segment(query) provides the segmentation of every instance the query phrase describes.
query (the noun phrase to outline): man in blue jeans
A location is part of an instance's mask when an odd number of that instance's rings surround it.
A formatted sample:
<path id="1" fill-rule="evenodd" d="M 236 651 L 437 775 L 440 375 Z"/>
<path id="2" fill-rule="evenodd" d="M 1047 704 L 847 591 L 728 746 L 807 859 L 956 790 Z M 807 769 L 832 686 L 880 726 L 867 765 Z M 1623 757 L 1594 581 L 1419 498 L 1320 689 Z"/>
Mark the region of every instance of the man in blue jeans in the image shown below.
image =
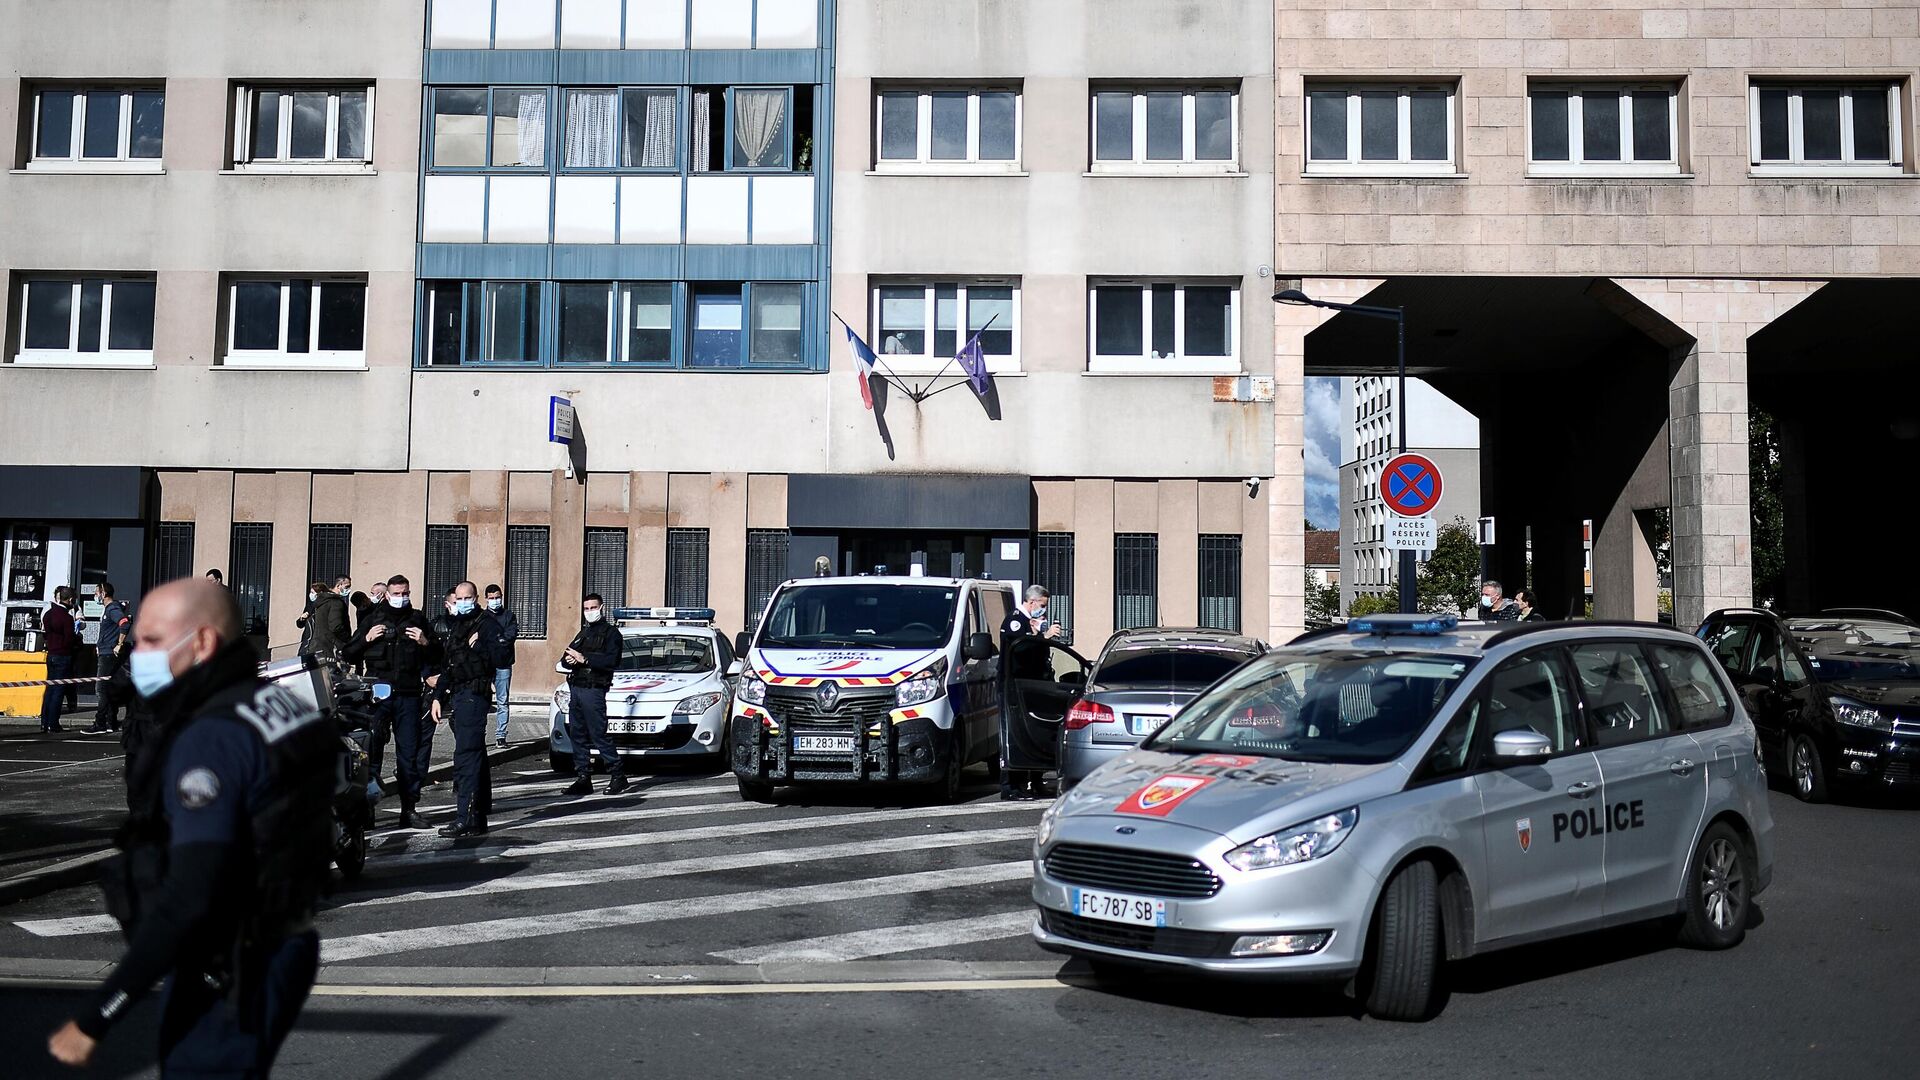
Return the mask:
<path id="1" fill-rule="evenodd" d="M 510 713 L 509 697 L 518 631 L 517 618 L 505 605 L 501 587 L 496 584 L 489 584 L 485 591 L 487 613 L 500 628 L 507 644 L 506 663 L 494 672 L 494 702 L 497 715 L 495 744 L 500 747 L 508 746 L 508 728 Z"/>

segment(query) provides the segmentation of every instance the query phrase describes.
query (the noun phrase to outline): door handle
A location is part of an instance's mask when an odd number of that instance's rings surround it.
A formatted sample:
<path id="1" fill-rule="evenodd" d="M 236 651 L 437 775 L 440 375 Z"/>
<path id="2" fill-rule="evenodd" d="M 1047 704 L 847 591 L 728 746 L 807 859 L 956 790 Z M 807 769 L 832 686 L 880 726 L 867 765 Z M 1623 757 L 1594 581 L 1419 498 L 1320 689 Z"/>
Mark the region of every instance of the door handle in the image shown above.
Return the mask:
<path id="1" fill-rule="evenodd" d="M 1695 762 L 1690 759 L 1683 758 L 1670 763 L 1669 770 L 1676 775 L 1685 776 L 1690 774 L 1696 766 Z"/>
<path id="2" fill-rule="evenodd" d="M 1590 781 L 1582 781 L 1567 787 L 1567 794 L 1576 798 L 1585 798 L 1590 796 L 1598 789 L 1598 785 Z"/>

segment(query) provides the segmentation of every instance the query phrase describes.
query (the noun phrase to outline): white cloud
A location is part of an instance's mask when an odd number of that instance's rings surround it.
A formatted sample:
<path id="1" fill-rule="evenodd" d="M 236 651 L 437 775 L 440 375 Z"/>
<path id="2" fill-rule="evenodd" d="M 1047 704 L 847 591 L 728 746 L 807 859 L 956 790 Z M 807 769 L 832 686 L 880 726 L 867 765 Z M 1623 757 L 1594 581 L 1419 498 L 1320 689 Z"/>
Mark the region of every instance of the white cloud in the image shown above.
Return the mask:
<path id="1" fill-rule="evenodd" d="M 1306 514 L 1309 520 L 1324 527 L 1338 528 L 1341 520 L 1338 506 L 1339 486 L 1339 434 L 1340 412 L 1339 385 L 1337 378 L 1315 377 L 1306 379 L 1305 396 L 1305 459 Z"/>

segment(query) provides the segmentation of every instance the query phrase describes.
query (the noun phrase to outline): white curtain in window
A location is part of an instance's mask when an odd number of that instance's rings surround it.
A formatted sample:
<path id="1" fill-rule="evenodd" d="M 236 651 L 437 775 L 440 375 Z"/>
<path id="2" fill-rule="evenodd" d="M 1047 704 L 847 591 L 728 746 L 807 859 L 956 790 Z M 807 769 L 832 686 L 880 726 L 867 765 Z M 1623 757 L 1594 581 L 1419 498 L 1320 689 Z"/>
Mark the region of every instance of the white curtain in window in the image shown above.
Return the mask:
<path id="1" fill-rule="evenodd" d="M 545 132 L 547 112 L 547 97 L 545 91 L 520 94 L 518 113 L 518 142 L 519 164 L 537 166 L 544 165 Z"/>
<path id="2" fill-rule="evenodd" d="M 615 166 L 616 127 L 615 90 L 569 91 L 567 105 L 565 166 L 581 168 L 610 168 Z"/>
<path id="3" fill-rule="evenodd" d="M 691 147 L 692 157 L 691 170 L 695 172 L 711 171 L 711 92 L 700 91 L 693 95 L 691 127 Z"/>
<path id="4" fill-rule="evenodd" d="M 745 167 L 754 167 L 769 163 L 770 152 L 783 128 L 786 97 L 783 91 L 743 91 L 734 92 L 734 119 L 736 143 L 742 157 L 736 164 Z"/>
<path id="5" fill-rule="evenodd" d="M 675 165 L 674 154 L 675 100 L 672 94 L 649 94 L 646 99 L 646 113 L 644 143 L 640 165 L 644 167 L 671 167 Z"/>

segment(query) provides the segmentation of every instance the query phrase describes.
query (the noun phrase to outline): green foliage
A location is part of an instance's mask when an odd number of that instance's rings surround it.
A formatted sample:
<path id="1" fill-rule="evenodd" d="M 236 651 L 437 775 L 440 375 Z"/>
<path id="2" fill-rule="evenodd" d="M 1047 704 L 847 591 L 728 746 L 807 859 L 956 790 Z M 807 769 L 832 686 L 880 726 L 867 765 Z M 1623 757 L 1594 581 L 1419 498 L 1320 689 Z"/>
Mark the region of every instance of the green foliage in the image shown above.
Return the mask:
<path id="1" fill-rule="evenodd" d="M 1752 522 L 1752 578 L 1755 604 L 1770 606 L 1780 596 L 1785 571 L 1783 469 L 1779 426 L 1771 415 L 1756 407 L 1749 407 L 1750 507 Z"/>
<path id="2" fill-rule="evenodd" d="M 1462 616 L 1474 610 L 1480 588 L 1480 554 L 1475 531 L 1463 518 L 1458 517 L 1437 529 L 1435 552 L 1420 569 L 1418 584 L 1420 609 L 1426 612 L 1448 612 Z"/>
<path id="3" fill-rule="evenodd" d="M 1339 616 L 1339 585 L 1330 583 L 1323 585 L 1317 582 L 1314 573 L 1310 570 L 1306 572 L 1305 588 L 1306 606 L 1305 622 L 1308 629 L 1318 629 L 1332 624 Z"/>
<path id="4" fill-rule="evenodd" d="M 1388 592 L 1379 595 L 1369 594 L 1358 594 L 1349 606 L 1348 615 L 1355 618 L 1371 615 L 1397 612 L 1399 608 L 1397 596 L 1397 588 L 1390 586 Z"/>

